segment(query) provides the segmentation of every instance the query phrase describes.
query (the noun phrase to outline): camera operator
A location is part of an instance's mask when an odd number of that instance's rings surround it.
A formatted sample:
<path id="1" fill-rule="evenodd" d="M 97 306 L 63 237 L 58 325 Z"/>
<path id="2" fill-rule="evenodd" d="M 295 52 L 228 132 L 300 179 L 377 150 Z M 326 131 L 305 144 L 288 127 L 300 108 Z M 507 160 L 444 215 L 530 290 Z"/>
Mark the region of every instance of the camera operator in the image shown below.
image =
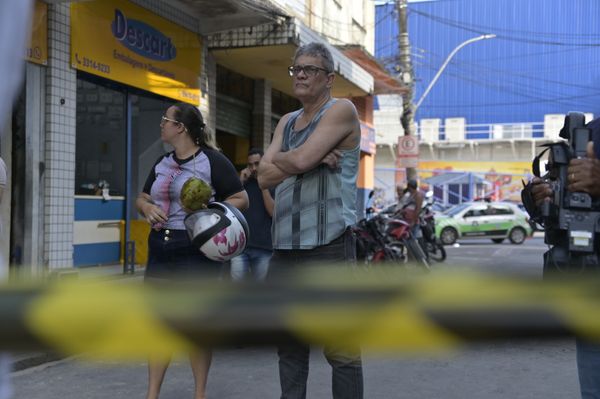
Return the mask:
<path id="1" fill-rule="evenodd" d="M 568 164 L 568 191 L 573 192 L 584 192 L 590 194 L 594 200 L 600 199 L 600 118 L 589 123 L 587 127 L 591 129 L 593 140 L 587 144 L 587 158 L 573 159 Z M 596 342 L 589 342 L 577 337 L 576 342 L 578 372 L 582 399 L 600 399 L 600 344 Z M 553 192 L 550 185 L 537 177 L 532 180 L 531 194 L 538 208 L 546 201 L 550 203 Z M 598 269 L 593 272 L 599 273 Z"/>

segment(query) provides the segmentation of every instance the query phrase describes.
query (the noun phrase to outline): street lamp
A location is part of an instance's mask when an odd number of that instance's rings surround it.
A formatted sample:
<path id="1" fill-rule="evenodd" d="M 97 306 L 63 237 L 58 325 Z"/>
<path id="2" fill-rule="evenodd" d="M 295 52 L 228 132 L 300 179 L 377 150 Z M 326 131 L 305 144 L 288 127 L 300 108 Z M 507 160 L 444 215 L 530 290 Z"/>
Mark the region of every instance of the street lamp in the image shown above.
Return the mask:
<path id="1" fill-rule="evenodd" d="M 467 45 L 481 40 L 491 39 L 497 36 L 494 34 L 485 34 L 483 35 L 469 39 L 458 45 L 448 56 L 428 86 L 423 93 L 414 107 L 413 112 L 415 113 L 438 79 L 450 61 L 458 51 Z"/>

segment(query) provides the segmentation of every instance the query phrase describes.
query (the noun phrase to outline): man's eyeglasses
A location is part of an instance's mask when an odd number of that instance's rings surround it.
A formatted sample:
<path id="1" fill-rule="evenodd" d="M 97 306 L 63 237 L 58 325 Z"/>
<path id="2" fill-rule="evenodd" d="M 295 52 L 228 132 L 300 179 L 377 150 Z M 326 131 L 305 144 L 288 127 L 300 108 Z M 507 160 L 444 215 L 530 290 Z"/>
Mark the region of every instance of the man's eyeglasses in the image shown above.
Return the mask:
<path id="1" fill-rule="evenodd" d="M 307 77 L 311 77 L 314 76 L 321 70 L 327 73 L 331 73 L 327 69 L 313 65 L 296 65 L 288 67 L 288 72 L 290 77 L 297 76 L 300 72 L 304 72 Z"/>
<path id="2" fill-rule="evenodd" d="M 170 122 L 178 124 L 182 123 L 178 121 L 167 117 L 163 115 L 161 118 L 160 126 L 161 124 L 161 126 L 165 124 L 166 122 Z"/>

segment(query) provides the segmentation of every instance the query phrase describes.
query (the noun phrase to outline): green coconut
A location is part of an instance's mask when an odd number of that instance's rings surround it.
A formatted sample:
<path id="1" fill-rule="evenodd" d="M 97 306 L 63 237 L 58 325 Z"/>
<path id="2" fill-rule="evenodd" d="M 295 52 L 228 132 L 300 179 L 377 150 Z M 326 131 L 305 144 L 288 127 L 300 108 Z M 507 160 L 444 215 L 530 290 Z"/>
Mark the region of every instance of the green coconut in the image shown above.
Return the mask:
<path id="1" fill-rule="evenodd" d="M 191 176 L 183 185 L 180 195 L 180 200 L 183 206 L 190 211 L 194 211 L 205 208 L 207 205 L 212 193 L 211 187 L 207 183 L 200 179 Z"/>

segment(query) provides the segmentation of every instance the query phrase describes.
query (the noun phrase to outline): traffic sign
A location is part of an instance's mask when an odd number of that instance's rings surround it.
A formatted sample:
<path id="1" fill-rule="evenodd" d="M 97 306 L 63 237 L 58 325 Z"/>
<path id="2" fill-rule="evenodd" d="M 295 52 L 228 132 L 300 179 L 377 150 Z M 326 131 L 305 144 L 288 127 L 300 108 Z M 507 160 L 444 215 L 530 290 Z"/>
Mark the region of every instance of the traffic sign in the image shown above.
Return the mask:
<path id="1" fill-rule="evenodd" d="M 397 166 L 403 168 L 412 168 L 417 167 L 418 161 L 419 146 L 418 145 L 418 137 L 411 135 L 404 135 L 399 137 L 398 141 L 397 152 Z"/>

